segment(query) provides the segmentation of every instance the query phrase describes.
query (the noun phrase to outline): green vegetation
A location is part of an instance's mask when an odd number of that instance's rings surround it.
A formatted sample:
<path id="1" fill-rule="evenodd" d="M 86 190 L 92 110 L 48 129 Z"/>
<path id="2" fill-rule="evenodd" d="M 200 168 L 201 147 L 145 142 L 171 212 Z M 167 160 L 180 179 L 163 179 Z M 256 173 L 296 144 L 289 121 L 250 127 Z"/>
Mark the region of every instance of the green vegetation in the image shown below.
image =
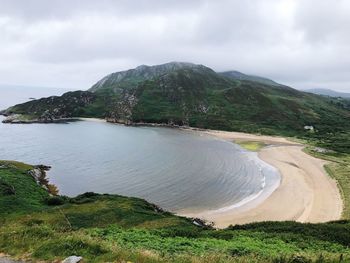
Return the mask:
<path id="1" fill-rule="evenodd" d="M 245 149 L 251 151 L 256 151 L 256 152 L 260 150 L 264 147 L 266 146 L 266 144 L 262 142 L 256 141 L 238 141 L 240 140 L 234 142 L 239 145 Z"/>
<path id="2" fill-rule="evenodd" d="M 15 212 L 23 213 L 30 211 L 34 211 L 42 208 L 42 204 L 49 195 L 45 189 L 37 186 L 36 181 L 27 172 L 35 167 L 18 162 L 8 161 L 0 161 L 0 216 L 5 217 L 9 214 Z"/>
<path id="3" fill-rule="evenodd" d="M 237 74 L 232 72 L 220 74 L 204 66 L 185 63 L 169 63 L 152 67 L 142 66 L 131 70 L 110 74 L 97 83 L 88 91 L 80 91 L 67 93 L 60 97 L 53 97 L 32 101 L 9 108 L 4 114 L 24 114 L 42 122 L 49 122 L 55 119 L 70 117 L 95 117 L 106 118 L 110 121 L 130 124 L 135 123 L 162 123 L 172 125 L 189 125 L 194 127 L 295 137 L 308 141 L 319 146 L 346 153 L 350 153 L 350 100 L 320 96 L 296 90 L 276 83 L 270 80 Z M 313 131 L 304 130 L 304 126 L 313 126 Z"/>
<path id="4" fill-rule="evenodd" d="M 48 122 L 54 119 L 67 118 L 79 116 L 87 116 L 94 115 L 90 112 L 84 113 L 88 110 L 88 106 L 98 102 L 96 95 L 89 92 L 81 91 L 77 91 L 73 92 L 68 92 L 60 96 L 54 96 L 31 101 L 11 107 L 7 110 L 8 114 L 14 113 L 20 116 L 16 116 L 16 120 L 21 121 L 26 121 L 35 120 L 44 122 Z"/>
<path id="5" fill-rule="evenodd" d="M 344 154 L 335 152 L 323 151 L 322 149 L 317 151 L 317 148 L 309 147 L 304 150 L 308 153 L 318 158 L 324 159 L 330 161 L 330 163 L 324 166 L 329 175 L 337 181 L 339 189 L 340 189 L 342 197 L 344 203 L 344 207 L 342 217 L 345 219 L 350 219 L 350 154 Z"/>
<path id="6" fill-rule="evenodd" d="M 208 226 L 196 226 L 191 219 L 176 216 L 140 199 L 120 196 L 85 193 L 74 198 L 50 195 L 46 189 L 54 194 L 56 189 L 41 177 L 36 180 L 31 173 L 33 166 L 16 162 L 0 161 L 0 252 L 52 262 L 74 254 L 83 256 L 86 262 L 126 261 L 139 262 L 290 262 L 350 262 L 350 148 L 350 100 L 326 97 L 301 92 L 266 79 L 248 76 L 235 72 L 219 74 L 204 66 L 185 63 L 169 63 L 153 67 L 141 66 L 135 69 L 111 74 L 94 85 L 90 91 L 69 92 L 59 97 L 44 98 L 13 106 L 2 113 L 6 115 L 19 114 L 17 121 L 33 120 L 41 122 L 51 122 L 56 119 L 76 117 L 95 117 L 106 118 L 110 121 L 129 123 L 163 123 L 171 125 L 189 125 L 194 127 L 284 136 L 313 145 L 305 150 L 315 156 L 332 162 L 325 167 L 329 174 L 337 180 L 344 200 L 343 221 L 320 224 L 304 224 L 292 222 L 267 222 L 230 227 L 224 230 L 215 230 Z M 238 141 L 240 145 L 249 150 L 257 151 L 265 145 L 254 141 Z M 304 130 L 305 125 L 313 126 L 314 130 Z M 323 147 L 334 151 L 324 150 L 313 146 Z"/>
<path id="7" fill-rule="evenodd" d="M 292 222 L 268 222 L 229 227 L 224 230 L 215 230 L 208 226 L 197 226 L 189 219 L 173 215 L 141 199 L 114 195 L 86 193 L 73 198 L 62 196 L 50 196 L 42 186 L 35 181 L 29 172 L 34 167 L 16 162 L 0 161 L 0 238 L 0 251 L 12 255 L 51 262 L 72 255 L 84 256 L 84 262 L 229 262 L 349 262 L 350 258 L 350 221 L 342 221 L 319 224 L 304 224 Z"/>
<path id="8" fill-rule="evenodd" d="M 239 80 L 247 80 L 264 84 L 275 86 L 284 86 L 270 79 L 265 78 L 257 76 L 251 75 L 247 75 L 237 71 L 227 71 L 225 72 L 218 73 L 220 74 L 227 77 Z"/>

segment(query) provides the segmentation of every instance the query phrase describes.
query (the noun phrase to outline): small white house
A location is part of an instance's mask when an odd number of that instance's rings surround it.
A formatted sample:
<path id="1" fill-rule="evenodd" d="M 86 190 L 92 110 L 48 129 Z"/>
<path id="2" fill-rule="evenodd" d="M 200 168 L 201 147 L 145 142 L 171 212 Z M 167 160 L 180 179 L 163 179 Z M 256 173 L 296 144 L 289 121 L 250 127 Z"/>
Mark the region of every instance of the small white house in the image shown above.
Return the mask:
<path id="1" fill-rule="evenodd" d="M 305 130 L 314 131 L 314 127 L 312 126 L 304 126 L 304 128 Z"/>

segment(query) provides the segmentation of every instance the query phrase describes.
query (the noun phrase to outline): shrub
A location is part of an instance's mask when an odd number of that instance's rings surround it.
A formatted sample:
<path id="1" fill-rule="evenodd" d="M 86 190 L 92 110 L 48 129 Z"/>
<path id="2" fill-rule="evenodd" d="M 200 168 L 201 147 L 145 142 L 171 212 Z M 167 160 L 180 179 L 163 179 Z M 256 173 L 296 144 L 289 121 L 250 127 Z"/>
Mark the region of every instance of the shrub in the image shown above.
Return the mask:
<path id="1" fill-rule="evenodd" d="M 23 223 L 27 226 L 35 226 L 40 225 L 44 223 L 44 221 L 40 219 L 38 219 L 32 218 L 28 220 Z"/>
<path id="2" fill-rule="evenodd" d="M 7 183 L 1 180 L 0 181 L 0 195 L 5 195 L 3 196 L 11 195 L 15 195 L 16 193 L 14 187 Z"/>
<path id="3" fill-rule="evenodd" d="M 244 256 L 250 254 L 251 252 L 248 248 L 244 247 L 234 247 L 236 248 L 232 248 L 228 250 L 229 254 L 232 256 Z"/>
<path id="4" fill-rule="evenodd" d="M 58 196 L 52 196 L 54 197 L 49 197 L 47 200 L 47 204 L 50 206 L 55 206 L 62 205 L 66 202 L 65 201 L 62 197 Z"/>

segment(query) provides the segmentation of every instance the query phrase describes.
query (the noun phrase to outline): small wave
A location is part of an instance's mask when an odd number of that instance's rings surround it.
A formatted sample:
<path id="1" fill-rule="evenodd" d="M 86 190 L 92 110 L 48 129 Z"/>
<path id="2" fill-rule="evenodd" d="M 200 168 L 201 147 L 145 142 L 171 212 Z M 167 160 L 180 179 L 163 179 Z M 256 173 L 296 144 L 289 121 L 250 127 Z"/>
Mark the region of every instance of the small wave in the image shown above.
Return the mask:
<path id="1" fill-rule="evenodd" d="M 232 205 L 228 206 L 215 210 L 211 211 L 215 213 L 220 213 L 229 211 L 240 207 L 247 204 L 256 199 L 264 192 L 264 188 L 258 192 L 258 193 L 250 195 L 238 202 Z"/>
<path id="2" fill-rule="evenodd" d="M 217 213 L 221 213 L 236 209 L 246 205 L 251 202 L 256 200 L 264 194 L 265 198 L 260 201 L 262 201 L 266 199 L 280 184 L 280 176 L 278 180 L 275 180 L 267 189 L 266 176 L 264 170 L 267 169 L 269 170 L 271 177 L 276 171 L 278 175 L 278 173 L 276 168 L 266 163 L 257 157 L 259 156 L 255 155 L 253 155 L 256 162 L 256 164 L 262 176 L 261 183 L 261 187 L 259 192 L 250 195 L 244 198 L 240 201 L 231 205 L 227 206 L 214 210 L 210 212 Z"/>

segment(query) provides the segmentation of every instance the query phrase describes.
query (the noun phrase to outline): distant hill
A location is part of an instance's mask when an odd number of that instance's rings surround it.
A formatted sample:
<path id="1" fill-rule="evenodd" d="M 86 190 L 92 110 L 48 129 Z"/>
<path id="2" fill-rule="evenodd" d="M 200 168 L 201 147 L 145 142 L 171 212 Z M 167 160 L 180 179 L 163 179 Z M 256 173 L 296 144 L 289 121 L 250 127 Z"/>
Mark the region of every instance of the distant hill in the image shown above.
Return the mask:
<path id="1" fill-rule="evenodd" d="M 161 65 L 151 66 L 142 65 L 134 69 L 109 74 L 95 84 L 87 91 L 70 92 L 63 95 L 34 100 L 11 107 L 2 113 L 6 115 L 21 114 L 21 123 L 24 117 L 39 122 L 51 122 L 56 119 L 76 117 L 93 117 L 104 118 L 108 121 L 132 125 L 151 123 L 166 125 L 175 125 L 224 130 L 231 130 L 258 133 L 294 136 L 312 136 L 303 128 L 310 125 L 315 128 L 315 134 L 346 131 L 350 130 L 350 103 L 341 100 L 318 96 L 281 85 L 271 80 L 235 72 L 218 73 L 206 66 L 179 62 L 172 62 Z M 337 144 L 329 143 L 330 147 Z M 347 146 L 342 139 L 342 145 Z"/>
<path id="2" fill-rule="evenodd" d="M 305 90 L 303 91 L 315 94 L 327 96 L 334 97 L 350 98 L 350 93 L 345 93 L 336 91 L 329 89 L 320 89 L 314 88 L 316 89 L 311 89 Z"/>
<path id="3" fill-rule="evenodd" d="M 270 79 L 262 77 L 251 75 L 247 75 L 238 71 L 227 71 L 225 72 L 220 72 L 219 74 L 233 79 L 240 80 L 246 80 L 260 83 L 275 86 L 284 86 Z"/>

